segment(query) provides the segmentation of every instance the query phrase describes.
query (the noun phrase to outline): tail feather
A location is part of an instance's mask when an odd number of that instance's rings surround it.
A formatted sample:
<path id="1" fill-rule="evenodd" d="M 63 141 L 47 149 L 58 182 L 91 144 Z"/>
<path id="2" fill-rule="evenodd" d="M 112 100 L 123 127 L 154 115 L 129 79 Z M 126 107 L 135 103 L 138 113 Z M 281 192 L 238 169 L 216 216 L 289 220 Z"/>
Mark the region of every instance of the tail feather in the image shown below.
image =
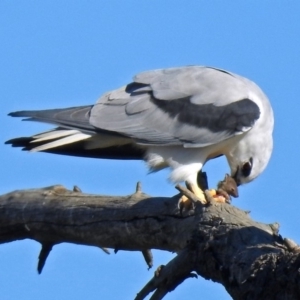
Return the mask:
<path id="1" fill-rule="evenodd" d="M 30 142 L 34 143 L 51 140 L 61 138 L 72 135 L 73 135 L 79 132 L 76 130 L 65 130 L 61 129 L 63 130 L 53 130 L 41 133 L 33 136 L 33 138 L 34 140 Z"/>
<path id="2" fill-rule="evenodd" d="M 9 140 L 5 144 L 10 144 L 14 147 L 21 147 L 23 150 L 32 152 L 41 151 L 51 153 L 75 156 L 86 157 L 116 159 L 143 159 L 146 151 L 143 147 L 134 145 L 130 139 L 116 132 L 112 132 L 96 128 L 89 123 L 90 116 L 90 112 L 93 106 L 88 106 L 74 107 L 63 109 L 57 109 L 34 111 L 19 111 L 8 114 L 13 117 L 22 117 L 29 121 L 38 121 L 58 125 L 55 129 L 40 133 L 30 137 L 22 137 Z"/>
<path id="3" fill-rule="evenodd" d="M 44 149 L 43 152 L 64 155 L 82 157 L 109 159 L 134 160 L 140 160 L 144 158 L 147 151 L 141 147 L 137 147 L 132 144 L 128 144 L 117 146 L 113 146 L 105 148 L 97 148 L 87 149 L 85 145 L 85 140 L 81 140 L 71 144 L 66 144 L 53 148 Z M 33 137 L 19 137 L 6 141 L 5 144 L 11 144 L 12 147 L 21 147 L 23 151 L 32 151 L 35 147 L 44 145 L 42 142 L 33 143 Z"/>
<path id="4" fill-rule="evenodd" d="M 60 138 L 51 142 L 46 143 L 36 147 L 33 148 L 29 151 L 32 152 L 45 151 L 45 150 L 58 147 L 61 146 L 63 146 L 67 144 L 71 144 L 77 142 L 91 137 L 91 135 L 85 134 L 77 131 L 75 134 L 70 134 L 69 136 L 62 138 Z M 36 141 L 34 140 L 30 142 L 32 143 Z M 74 130 L 69 130 L 72 131 Z"/>
<path id="5" fill-rule="evenodd" d="M 35 135 L 31 137 L 23 137 L 9 140 L 4 143 L 6 144 L 10 144 L 14 147 L 23 147 L 23 149 L 28 151 L 33 152 L 43 151 L 62 146 L 69 144 L 75 143 L 89 138 L 93 135 L 83 133 L 77 130 L 65 130 L 60 128 L 56 128 L 56 129 L 45 132 Z"/>
<path id="6" fill-rule="evenodd" d="M 90 130 L 95 131 L 94 126 L 90 125 L 89 120 L 91 108 L 94 106 L 90 105 L 88 106 L 84 106 L 59 109 L 42 110 L 36 111 L 19 111 L 10 113 L 9 116 L 16 117 L 22 117 L 27 118 L 23 120 L 32 121 L 38 121 L 58 125 L 65 128 L 80 129 L 86 130 Z"/>

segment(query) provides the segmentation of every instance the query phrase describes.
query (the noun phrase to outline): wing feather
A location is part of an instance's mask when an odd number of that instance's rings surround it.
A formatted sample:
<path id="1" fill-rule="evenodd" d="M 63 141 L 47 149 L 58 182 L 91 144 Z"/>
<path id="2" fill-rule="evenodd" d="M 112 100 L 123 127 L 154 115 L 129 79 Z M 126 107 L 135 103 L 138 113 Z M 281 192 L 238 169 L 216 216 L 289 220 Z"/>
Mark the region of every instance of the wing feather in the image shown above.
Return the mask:
<path id="1" fill-rule="evenodd" d="M 110 92 L 105 93 L 94 106 L 87 106 L 39 111 L 23 111 L 11 113 L 10 116 L 26 117 L 30 120 L 45 122 L 59 125 L 59 131 L 50 132 L 45 135 L 36 136 L 32 139 L 38 144 L 36 148 L 30 147 L 34 151 L 46 150 L 66 144 L 84 140 L 93 135 L 98 136 L 101 145 L 100 133 L 104 134 L 109 138 L 105 139 L 104 145 L 111 144 L 108 139 L 114 139 L 113 145 L 116 146 L 125 137 L 127 143 L 134 144 L 163 146 L 176 145 L 182 145 L 186 147 L 203 147 L 218 143 L 236 135 L 249 131 L 260 117 L 265 95 L 254 83 L 240 76 L 221 70 L 207 67 L 189 66 L 189 67 L 165 69 L 145 72 L 136 75 L 132 83 Z M 40 144 L 46 142 L 45 146 Z"/>
<path id="2" fill-rule="evenodd" d="M 30 152 L 34 152 L 43 151 L 65 145 L 80 141 L 87 139 L 91 137 L 91 135 L 86 134 L 79 132 L 77 132 L 77 133 L 69 135 L 69 136 L 56 140 L 52 142 L 47 143 L 40 146 L 35 147 L 30 150 Z"/>
<path id="3" fill-rule="evenodd" d="M 138 143 L 149 145 L 181 145 L 202 147 L 216 143 L 250 130 L 258 119 L 260 115 L 260 109 L 254 100 L 248 99 L 256 87 L 243 78 L 225 71 L 211 68 L 193 66 L 189 67 L 150 71 L 138 74 L 134 78 L 134 82 L 100 98 L 91 111 L 90 123 L 97 128 L 117 132 L 133 139 Z"/>

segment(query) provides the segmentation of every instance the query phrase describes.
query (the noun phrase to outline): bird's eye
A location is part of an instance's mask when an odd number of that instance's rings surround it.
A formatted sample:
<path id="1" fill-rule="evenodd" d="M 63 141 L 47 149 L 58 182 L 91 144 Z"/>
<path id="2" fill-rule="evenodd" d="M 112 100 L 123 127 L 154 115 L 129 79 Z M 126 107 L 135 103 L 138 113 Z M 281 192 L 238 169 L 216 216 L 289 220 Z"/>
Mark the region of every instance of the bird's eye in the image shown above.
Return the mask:
<path id="1" fill-rule="evenodd" d="M 248 162 L 244 163 L 242 167 L 242 170 L 241 171 L 244 177 L 248 177 L 250 174 L 252 169 L 253 163 L 253 158 L 251 157 Z"/>

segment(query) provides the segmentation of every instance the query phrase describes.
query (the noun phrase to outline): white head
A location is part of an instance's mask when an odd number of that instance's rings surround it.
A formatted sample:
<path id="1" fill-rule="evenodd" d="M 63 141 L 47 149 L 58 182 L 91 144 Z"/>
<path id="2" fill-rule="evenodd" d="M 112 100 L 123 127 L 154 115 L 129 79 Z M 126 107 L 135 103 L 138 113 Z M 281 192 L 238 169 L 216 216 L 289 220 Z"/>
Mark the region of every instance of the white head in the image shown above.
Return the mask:
<path id="1" fill-rule="evenodd" d="M 257 85 L 248 79 L 240 77 L 245 83 L 248 88 L 248 99 L 252 100 L 258 105 L 260 112 L 259 118 L 250 130 L 240 135 L 234 136 L 238 141 L 232 144 L 232 148 L 225 154 L 229 163 L 231 170 L 231 175 L 236 181 L 238 185 L 250 182 L 262 173 L 266 167 L 270 159 L 273 148 L 273 136 L 272 138 L 274 123 L 274 119 L 272 107 L 267 97 Z"/>
<path id="2" fill-rule="evenodd" d="M 250 134 L 244 137 L 238 144 L 227 156 L 228 161 L 231 169 L 231 176 L 235 179 L 237 184 L 239 185 L 247 183 L 253 180 L 263 172 L 267 165 L 270 159 L 273 147 L 273 142 L 272 133 L 265 133 L 257 135 L 253 134 Z"/>

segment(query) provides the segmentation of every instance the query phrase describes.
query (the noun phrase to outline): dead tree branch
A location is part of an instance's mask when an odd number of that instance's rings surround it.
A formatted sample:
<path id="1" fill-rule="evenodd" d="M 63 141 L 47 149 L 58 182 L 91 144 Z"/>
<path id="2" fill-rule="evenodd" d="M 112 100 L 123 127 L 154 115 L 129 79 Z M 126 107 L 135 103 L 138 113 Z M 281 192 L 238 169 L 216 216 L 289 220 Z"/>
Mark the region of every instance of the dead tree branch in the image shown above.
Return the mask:
<path id="1" fill-rule="evenodd" d="M 141 251 L 146 259 L 148 266 L 152 266 L 152 255 L 150 249 L 158 249 L 177 252 L 177 256 L 165 266 L 158 269 L 154 276 L 136 296 L 136 300 L 144 299 L 148 294 L 154 292 L 151 299 L 161 299 L 186 279 L 198 275 L 223 284 L 233 299 L 300 299 L 300 264 L 299 247 L 290 239 L 282 239 L 275 224 L 267 225 L 253 221 L 246 212 L 240 210 L 229 204 L 210 203 L 204 206 L 196 203 L 195 209 L 181 215 L 178 206 L 179 194 L 171 198 L 153 197 L 143 194 L 139 185 L 134 194 L 122 197 L 89 195 L 81 193 L 79 187 L 70 192 L 60 185 L 41 189 L 14 191 L 0 197 L 0 243 L 29 238 L 41 242 L 42 248 L 39 258 L 38 270 L 40 273 L 53 246 L 63 242 L 97 246 L 107 251 L 106 248 Z"/>

